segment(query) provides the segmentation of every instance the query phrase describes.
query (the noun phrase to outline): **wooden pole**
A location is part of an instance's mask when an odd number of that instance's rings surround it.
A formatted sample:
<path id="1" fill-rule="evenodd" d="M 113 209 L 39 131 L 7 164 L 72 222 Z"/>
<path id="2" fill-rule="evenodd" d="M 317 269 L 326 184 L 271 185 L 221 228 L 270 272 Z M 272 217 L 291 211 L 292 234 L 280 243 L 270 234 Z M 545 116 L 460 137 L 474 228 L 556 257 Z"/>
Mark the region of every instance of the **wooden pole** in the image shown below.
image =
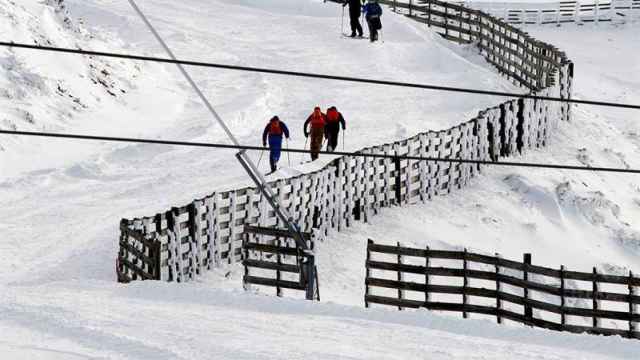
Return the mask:
<path id="1" fill-rule="evenodd" d="M 400 206 L 402 203 L 402 196 L 401 187 L 402 183 L 401 178 L 401 162 L 399 157 L 395 157 L 394 159 L 395 171 L 395 190 L 396 206 Z"/>
<path id="2" fill-rule="evenodd" d="M 279 285 L 279 283 L 281 280 L 281 272 L 279 268 L 279 267 L 282 263 L 281 253 L 278 251 L 276 255 L 277 263 L 278 267 L 276 270 L 276 294 L 278 297 L 282 297 L 282 290 Z M 276 237 L 276 239 L 275 244 L 278 249 L 281 245 L 280 237 Z"/>
<path id="3" fill-rule="evenodd" d="M 598 329 L 599 325 L 599 320 L 595 313 L 597 312 L 599 308 L 598 299 L 598 290 L 597 275 L 597 271 L 596 267 L 593 267 L 592 289 L 592 306 L 594 311 L 593 322 L 593 327 Z"/>
<path id="4" fill-rule="evenodd" d="M 462 299 L 463 307 L 463 318 L 468 318 L 468 313 L 466 312 L 467 298 L 467 291 L 468 283 L 467 270 L 468 266 L 467 261 L 467 250 L 465 247 L 463 255 L 463 295 Z"/>
<path id="5" fill-rule="evenodd" d="M 501 315 L 502 305 L 501 298 L 500 294 L 502 290 L 501 285 L 500 278 L 500 268 L 499 263 L 500 257 L 499 253 L 495 253 L 495 258 L 496 262 L 495 266 L 496 282 L 496 296 L 497 322 L 498 324 L 502 324 L 502 319 Z"/>
<path id="6" fill-rule="evenodd" d="M 247 246 L 249 242 L 250 235 L 249 233 L 245 233 L 245 235 L 243 239 L 243 246 L 244 258 L 245 260 L 249 260 L 249 252 Z M 249 276 L 249 268 L 245 263 L 244 265 L 244 270 L 243 285 L 244 291 L 249 290 L 249 285 L 246 280 Z"/>
<path id="7" fill-rule="evenodd" d="M 560 285 L 561 307 L 561 324 L 563 327 L 566 323 L 566 317 L 565 312 L 564 310 L 566 305 L 565 294 L 565 266 L 561 264 L 560 271 Z"/>
<path id="8" fill-rule="evenodd" d="M 634 333 L 636 330 L 636 325 L 633 320 L 635 312 L 635 306 L 633 301 L 633 297 L 635 294 L 635 289 L 633 284 L 634 276 L 632 270 L 629 273 L 629 282 L 628 286 L 629 296 L 629 332 L 630 338 L 635 338 Z"/>
<path id="9" fill-rule="evenodd" d="M 528 276 L 528 265 L 531 265 L 532 260 L 531 259 L 531 253 L 525 253 L 523 257 L 524 262 L 523 279 L 525 281 L 524 288 L 524 295 L 525 301 L 529 301 L 529 293 L 528 286 L 527 282 L 529 281 Z M 525 313 L 524 311 L 525 321 L 533 318 L 532 308 L 529 304 L 525 304 Z"/>
<path id="10" fill-rule="evenodd" d="M 397 281 L 399 282 L 403 281 L 403 275 L 401 270 L 398 270 L 397 275 Z M 398 298 L 399 300 L 403 300 L 404 296 L 404 291 L 399 288 L 398 289 Z M 397 257 L 397 261 L 398 265 L 402 265 L 402 255 L 398 254 Z M 400 248 L 400 244 L 401 243 L 397 242 L 397 247 L 399 251 Z M 398 310 L 403 310 L 402 306 L 398 306 Z"/>
<path id="11" fill-rule="evenodd" d="M 367 243 L 366 258 L 366 262 L 365 266 L 366 270 L 366 274 L 365 283 L 366 283 L 365 290 L 365 308 L 369 308 L 369 303 L 367 300 L 367 296 L 369 295 L 370 291 L 369 286 L 367 281 L 370 277 L 370 270 L 368 262 L 370 261 L 371 257 L 370 247 L 373 243 L 373 239 L 368 239 Z"/>
<path id="12" fill-rule="evenodd" d="M 445 13 L 444 20 L 445 36 L 448 40 L 449 37 L 448 28 L 448 7 L 446 4 L 444 7 Z"/>
<path id="13" fill-rule="evenodd" d="M 425 255 L 425 266 L 426 270 L 425 271 L 425 295 L 424 293 L 425 299 L 425 304 L 429 303 L 430 301 L 430 295 L 428 289 L 430 282 L 429 270 L 430 264 L 429 248 L 427 245 Z"/>

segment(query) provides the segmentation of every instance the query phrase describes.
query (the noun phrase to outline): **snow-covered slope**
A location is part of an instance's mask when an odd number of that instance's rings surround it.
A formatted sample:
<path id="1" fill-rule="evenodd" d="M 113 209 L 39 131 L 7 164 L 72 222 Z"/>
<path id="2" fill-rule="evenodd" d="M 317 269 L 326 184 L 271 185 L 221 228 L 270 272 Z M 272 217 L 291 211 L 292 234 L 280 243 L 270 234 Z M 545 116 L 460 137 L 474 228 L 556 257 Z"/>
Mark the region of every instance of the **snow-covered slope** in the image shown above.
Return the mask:
<path id="1" fill-rule="evenodd" d="M 151 214 L 246 179 L 229 152 L 139 145 L 85 144 L 56 140 L 22 139 L 2 136 L 0 142 L 0 260 L 5 270 L 0 281 L 0 351 L 14 358 L 335 358 L 466 358 L 573 359 L 634 358 L 635 342 L 498 326 L 482 321 L 461 322 L 432 314 L 362 309 L 364 241 L 368 235 L 380 241 L 429 244 L 434 247 L 465 246 L 518 258 L 523 251 L 534 252 L 534 262 L 577 267 L 605 262 L 633 267 L 638 258 L 625 248 L 635 249 L 638 189 L 634 178 L 557 172 L 488 170 L 473 187 L 422 206 L 387 211 L 372 225 L 361 224 L 318 245 L 323 300 L 335 303 L 313 304 L 240 292 L 239 268 L 211 273 L 200 282 L 186 285 L 151 283 L 122 286 L 113 282 L 119 218 Z M 318 0 L 192 0 L 186 1 L 146 0 L 140 4 L 180 58 L 500 90 L 517 90 L 498 76 L 473 50 L 453 45 L 399 15 L 385 14 L 384 45 L 339 38 L 341 8 Z M 1 57 L 16 66 L 0 75 L 8 92 L 24 94 L 20 101 L 6 100 L 0 114 L 18 128 L 224 142 L 225 138 L 171 66 L 103 60 L 17 50 L 0 50 Z M 256 144 L 266 119 L 276 113 L 295 130 L 290 146 L 302 147 L 301 125 L 313 105 L 337 105 L 348 119 L 347 149 L 355 149 L 461 123 L 500 99 L 213 70 L 189 69 L 243 143 Z M 0 0 L 5 17 L 23 19 L 15 26 L 1 25 L 19 41 L 48 38 L 55 45 L 165 56 L 124 0 L 66 0 L 70 24 L 56 6 L 32 0 L 16 3 Z M 574 123 L 565 125 L 549 149 L 528 155 L 527 160 L 567 162 L 589 159 L 597 164 L 622 158 L 636 168 L 638 139 L 632 135 L 633 124 L 617 129 L 604 114 L 578 109 Z M 593 95 L 580 82 L 589 77 L 580 71 L 580 61 L 593 61 L 575 33 L 556 45 L 555 34 L 541 34 L 557 46 L 574 46 L 568 55 L 577 62 L 576 92 L 585 97 Z M 92 66 L 109 69 L 115 88 L 126 90 L 115 97 L 91 80 Z M 74 102 L 55 93 L 60 82 L 87 107 L 73 110 Z M 609 75 L 624 79 L 621 66 L 590 82 L 610 84 L 610 95 L 619 85 L 607 81 Z M 631 34 L 612 37 L 621 50 L 633 46 Z M 638 83 L 629 76 L 625 90 L 637 99 Z M 19 116 L 21 110 L 36 114 L 33 125 Z M 300 157 L 294 157 L 288 173 L 296 173 Z"/>
<path id="2" fill-rule="evenodd" d="M 17 129 L 25 131 L 68 131 L 110 134 L 130 134 L 137 131 L 152 135 L 165 125 L 163 113 L 170 114 L 175 110 L 168 102 L 173 98 L 171 93 L 158 87 L 150 77 L 151 73 L 172 81 L 162 66 L 151 64 L 143 64 L 100 58 L 37 52 L 3 47 L 0 51 L 0 107 L 2 111 L 0 125 L 4 129 Z M 72 48 L 88 48 L 98 50 L 113 50 L 114 45 L 123 44 L 122 40 L 101 32 L 88 32 L 81 19 L 75 18 L 68 13 L 65 2 L 50 0 L 42 2 L 0 0 L 0 27 L 5 41 Z M 49 147 L 49 141 L 3 136 L 0 140 L 0 179 L 23 171 L 63 165 L 82 159 L 96 150 L 96 146 L 89 144 Z M 148 100 L 149 93 L 153 93 L 156 101 L 161 100 L 168 104 L 162 112 L 155 110 Z M 174 99 L 174 103 L 180 104 L 180 99 Z M 136 114 L 137 109 L 144 110 Z M 133 123 L 132 118 L 139 119 Z"/>
<path id="3" fill-rule="evenodd" d="M 119 218 L 152 213 L 248 179 L 229 151 L 208 150 L 135 145 L 91 144 L 96 150 L 89 154 L 74 142 L 46 140 L 66 166 L 44 165 L 30 173 L 8 178 L 0 183 L 0 197 L 3 204 L 13 204 L 0 210 L 4 230 L 12 240 L 0 257 L 16 269 L 11 276 L 33 275 L 34 267 L 49 267 L 39 275 L 55 279 L 73 269 L 74 275 L 112 279 L 112 256 L 116 253 Z M 309 0 L 304 8 L 289 0 L 277 0 L 269 7 L 226 1 L 192 1 L 179 5 L 174 1 L 153 0 L 140 4 L 179 57 L 197 60 L 216 61 L 320 72 L 497 89 L 513 89 L 477 55 L 464 49 L 451 50 L 452 45 L 399 16 L 387 16 L 385 43 L 372 46 L 366 41 L 340 39 L 339 32 L 340 6 Z M 189 69 L 243 144 L 258 144 L 266 119 L 277 113 L 292 129 L 291 147 L 304 147 L 302 125 L 313 106 L 337 105 L 347 117 L 347 149 L 355 149 L 405 137 L 430 128 L 441 128 L 462 122 L 481 109 L 493 104 L 496 99 L 476 96 L 461 98 L 447 94 L 383 87 L 216 70 Z M 139 88 L 118 104 L 104 104 L 95 111 L 104 115 L 117 114 L 128 126 L 107 126 L 88 113 L 84 118 L 84 127 L 67 127 L 67 131 L 89 133 L 112 134 L 222 142 L 226 141 L 222 132 L 184 84 L 174 82 L 178 72 L 172 66 L 163 71 L 148 70 L 148 77 L 137 81 Z M 125 1 L 67 2 L 73 18 L 81 18 L 86 28 L 108 40 L 110 50 L 163 55 L 158 45 Z M 30 149 L 28 153 L 20 152 L 20 165 L 48 158 L 51 151 Z M 16 164 L 17 160 L 3 153 L 2 164 Z M 82 258 L 87 253 L 104 254 L 91 260 Z M 292 166 L 300 161 L 301 157 L 291 156 Z M 26 57 L 34 52 L 20 51 Z M 40 54 L 57 58 L 63 55 Z M 38 218 L 38 226 L 29 226 Z"/>
<path id="4" fill-rule="evenodd" d="M 638 175 L 547 170 L 542 169 L 484 168 L 484 175 L 474 180 L 474 184 L 460 191 L 418 206 L 385 210 L 369 225 L 360 224 L 336 236 L 331 243 L 321 245 L 320 253 L 327 268 L 340 270 L 321 273 L 321 282 L 328 286 L 339 284 L 327 292 L 336 296 L 335 301 L 348 302 L 354 286 L 363 292 L 364 276 L 361 270 L 365 259 L 366 239 L 371 238 L 379 242 L 393 244 L 398 241 L 407 245 L 445 249 L 465 247 L 490 254 L 498 253 L 514 260 L 522 259 L 522 253 L 532 253 L 534 264 L 558 268 L 562 264 L 573 270 L 589 272 L 594 265 L 603 272 L 627 275 L 630 269 L 637 274 L 640 270 L 640 181 Z M 640 97 L 640 80 L 637 57 L 640 49 L 635 37 L 636 28 L 599 25 L 595 27 L 532 28 L 532 35 L 562 48 L 575 63 L 574 97 L 578 98 L 637 104 Z M 512 160 L 517 161 L 640 169 L 640 138 L 637 111 L 589 106 L 576 106 L 573 110 L 573 122 L 561 124 L 557 136 L 553 137 L 547 147 Z"/>

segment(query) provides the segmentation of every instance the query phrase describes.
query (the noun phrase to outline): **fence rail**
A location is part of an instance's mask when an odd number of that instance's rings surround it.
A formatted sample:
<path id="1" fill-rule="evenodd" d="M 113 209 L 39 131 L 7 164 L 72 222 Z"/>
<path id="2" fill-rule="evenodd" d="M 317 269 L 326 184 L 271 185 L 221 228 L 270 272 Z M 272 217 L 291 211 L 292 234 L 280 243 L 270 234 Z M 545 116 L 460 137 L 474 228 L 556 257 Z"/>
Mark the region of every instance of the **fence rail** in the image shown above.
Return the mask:
<path id="1" fill-rule="evenodd" d="M 468 164 L 370 158 L 344 156 L 333 161 L 320 170 L 290 178 L 273 181 L 268 184 L 302 231 L 312 233 L 320 242 L 331 230 L 340 231 L 358 221 L 368 221 L 384 207 L 421 203 L 465 186 L 482 170 L 479 166 Z M 118 263 L 118 279 L 147 279 L 142 273 L 153 274 L 154 279 L 170 281 L 189 281 L 206 271 L 225 263 L 236 263 L 242 259 L 242 243 L 245 226 L 277 227 L 281 226 L 259 191 L 252 187 L 211 194 L 184 207 L 177 207 L 154 216 L 122 221 L 119 259 L 126 259 L 132 266 Z M 360 150 L 361 154 L 377 154 L 499 161 L 499 159 L 544 146 L 559 121 L 570 121 L 570 106 L 541 100 L 518 99 L 507 101 L 479 112 L 476 117 L 447 130 L 425 132 L 404 140 Z M 478 41 L 479 50 L 486 60 L 494 65 L 502 75 L 518 84 L 526 91 L 537 95 L 570 98 L 574 66 L 560 50 L 534 39 L 520 30 L 493 17 L 459 5 L 429 0 L 429 7 L 411 18 L 420 21 L 430 18 L 434 26 L 439 20 L 445 28 L 439 28 L 447 39 L 461 42 Z M 137 252 L 154 255 L 156 267 L 150 272 L 150 265 Z M 447 22 L 437 19 L 447 13 Z"/>
<path id="2" fill-rule="evenodd" d="M 594 267 L 591 273 L 568 271 L 563 267 L 552 269 L 531 264 L 531 255 L 526 253 L 522 262 L 507 260 L 497 256 L 490 256 L 463 251 L 445 251 L 402 247 L 399 243 L 395 246 L 376 244 L 370 239 L 367 245 L 365 305 L 376 304 L 395 306 L 399 308 L 426 308 L 432 310 L 459 312 L 465 317 L 470 313 L 495 316 L 499 324 L 504 319 L 554 330 L 607 335 L 619 335 L 624 337 L 640 339 L 637 325 L 640 321 L 640 313 L 635 309 L 640 303 L 636 290 L 640 285 L 640 279 L 630 272 L 628 276 L 601 274 Z M 433 294 L 462 295 L 462 302 L 432 301 Z M 601 319 L 627 322 L 626 329 L 601 327 Z M 591 319 L 591 327 L 567 323 L 567 316 Z M 461 267 L 433 266 L 432 261 L 441 260 L 463 262 Z M 561 319 L 556 322 L 535 316 L 534 310 L 559 315 Z M 568 305 L 568 300 L 589 299 L 592 307 L 587 308 Z M 586 290 L 568 287 L 572 281 L 586 282 L 592 289 Z M 493 299 L 493 304 L 470 304 L 470 297 Z M 602 286 L 623 285 L 625 292 L 601 291 Z M 624 305 L 628 310 L 612 309 L 602 305 L 602 301 Z M 492 288 L 472 286 L 471 280 L 480 280 L 483 284 L 492 283 Z M 506 308 L 506 304 L 514 304 L 522 307 L 523 311 L 519 312 Z M 391 289 L 383 295 L 372 293 L 380 289 Z M 435 278 L 447 284 L 432 284 Z M 414 277 L 413 281 L 403 280 L 410 275 Z M 463 284 L 450 285 L 461 279 Z M 413 264 L 407 263 L 408 258 L 413 258 Z M 535 300 L 534 293 L 543 297 Z M 556 297 L 555 302 L 551 301 L 548 296 Z M 413 296 L 408 298 L 406 292 L 411 292 Z M 479 266 L 485 270 L 472 269 Z M 415 265 L 416 260 L 423 265 Z M 384 260 L 376 259 L 386 256 Z"/>

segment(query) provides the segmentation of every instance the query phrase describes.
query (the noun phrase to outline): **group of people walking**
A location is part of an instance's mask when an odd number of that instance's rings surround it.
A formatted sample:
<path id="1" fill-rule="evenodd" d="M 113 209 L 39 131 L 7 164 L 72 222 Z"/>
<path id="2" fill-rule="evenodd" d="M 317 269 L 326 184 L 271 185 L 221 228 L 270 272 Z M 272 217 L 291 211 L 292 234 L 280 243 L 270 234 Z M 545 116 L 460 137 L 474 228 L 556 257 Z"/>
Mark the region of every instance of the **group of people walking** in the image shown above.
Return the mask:
<path id="1" fill-rule="evenodd" d="M 366 21 L 368 25 L 370 36 L 370 41 L 373 42 L 378 40 L 378 31 L 382 29 L 381 19 L 382 13 L 382 9 L 377 0 L 366 0 L 343 0 L 343 7 L 349 5 L 349 12 L 351 29 L 351 33 L 350 37 L 363 37 L 363 30 L 360 21 L 361 14 L 364 13 Z"/>
<path id="2" fill-rule="evenodd" d="M 326 150 L 332 152 L 337 148 L 340 130 L 346 130 L 346 124 L 343 116 L 334 105 L 327 109 L 326 113 L 323 113 L 320 107 L 315 107 L 303 125 L 303 130 L 305 137 L 310 139 L 311 161 L 316 160 L 326 139 L 327 146 Z M 283 137 L 288 140 L 290 137 L 290 133 L 286 124 L 280 120 L 278 116 L 273 116 L 264 129 L 262 138 L 263 142 L 263 147 L 269 145 L 270 155 L 269 159 L 270 161 L 271 172 L 275 172 L 281 155 Z"/>

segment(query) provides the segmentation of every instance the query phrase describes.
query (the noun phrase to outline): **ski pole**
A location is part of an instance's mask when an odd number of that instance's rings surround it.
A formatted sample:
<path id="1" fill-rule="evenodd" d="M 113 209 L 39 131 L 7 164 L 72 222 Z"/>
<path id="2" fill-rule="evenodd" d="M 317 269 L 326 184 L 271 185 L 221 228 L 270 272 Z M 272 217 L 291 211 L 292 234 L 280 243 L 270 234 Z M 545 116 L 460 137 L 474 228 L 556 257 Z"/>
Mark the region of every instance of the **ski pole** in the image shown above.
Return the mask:
<path id="1" fill-rule="evenodd" d="M 257 166 L 259 169 L 260 164 L 264 154 L 264 150 L 261 151 L 261 152 Z"/>
<path id="2" fill-rule="evenodd" d="M 288 162 L 288 166 L 291 167 L 290 157 L 290 153 L 291 152 L 287 151 Z M 289 146 L 288 137 L 286 140 L 287 150 L 289 150 Z"/>
<path id="3" fill-rule="evenodd" d="M 304 146 L 303 150 L 306 150 L 307 143 L 308 141 L 308 137 L 306 137 Z M 305 154 L 303 153 L 302 152 L 301 157 L 302 157 L 301 164 L 305 163 L 304 162 L 304 158 Z"/>
<path id="4" fill-rule="evenodd" d="M 343 135 L 343 145 L 342 143 L 343 153 L 345 150 L 345 130 L 342 131 Z"/>

